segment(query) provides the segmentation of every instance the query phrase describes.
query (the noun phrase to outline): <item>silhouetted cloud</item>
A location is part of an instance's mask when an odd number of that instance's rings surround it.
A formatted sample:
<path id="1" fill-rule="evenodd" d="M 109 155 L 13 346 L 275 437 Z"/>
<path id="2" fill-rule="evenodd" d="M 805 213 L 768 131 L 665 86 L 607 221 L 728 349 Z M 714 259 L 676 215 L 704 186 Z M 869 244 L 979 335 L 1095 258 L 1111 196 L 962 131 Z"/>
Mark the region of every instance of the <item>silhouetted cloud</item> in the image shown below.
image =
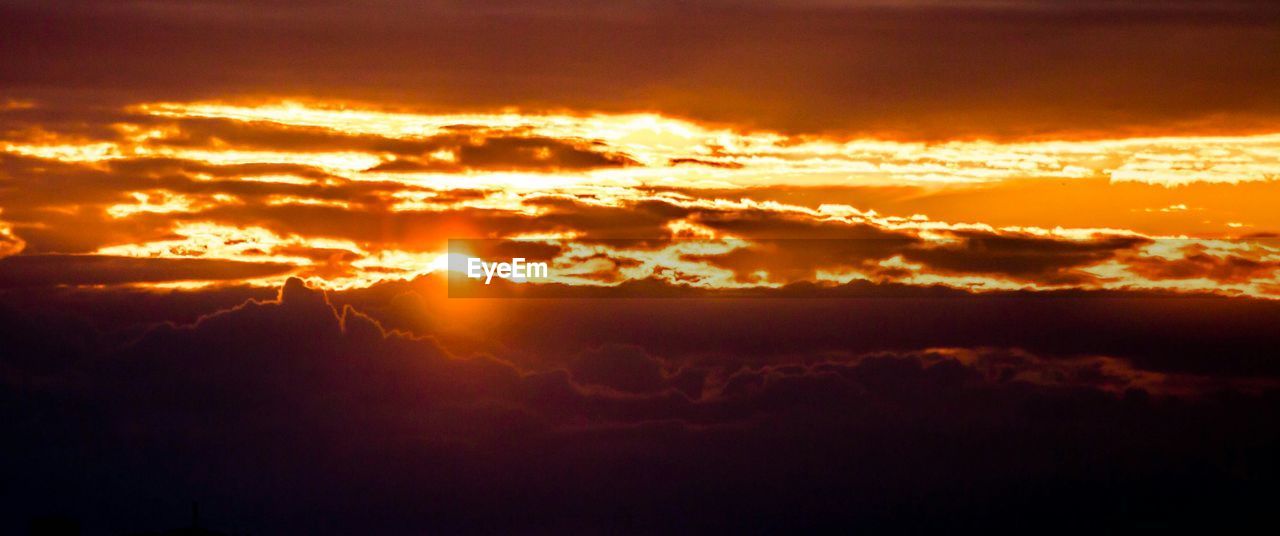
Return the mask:
<path id="1" fill-rule="evenodd" d="M 1114 501 L 1170 513 L 1165 490 L 1176 489 L 1188 522 L 1224 522 L 1216 515 L 1242 512 L 1225 523 L 1243 523 L 1258 512 L 1257 478 L 1270 478 L 1275 395 L 1213 395 L 1212 376 L 1172 375 L 1144 370 L 1123 359 L 1102 357 L 1051 358 L 1020 350 L 946 348 L 835 354 L 792 347 L 794 359 L 767 363 L 713 357 L 666 359 L 635 346 L 601 345 L 566 357 L 567 372 L 549 355 L 519 364 L 490 356 L 457 354 L 434 340 L 387 331 L 379 322 L 291 279 L 275 300 L 248 302 L 184 326 L 160 325 L 104 354 L 100 343 L 68 344 L 67 333 L 93 333 L 89 326 L 58 326 L 58 338 L 20 345 L 5 357 L 2 410 L 11 430 L 2 463 L 21 495 L 4 502 L 8 513 L 60 502 L 79 504 L 87 525 L 128 529 L 149 523 L 166 497 L 200 497 L 212 521 L 253 530 L 308 528 L 323 532 L 545 528 L 718 529 L 834 523 L 926 527 L 988 523 L 992 500 L 1004 505 L 1002 527 L 1071 511 L 1068 524 L 1087 526 L 1120 514 Z M 22 361 L 53 352 L 61 344 L 68 358 L 37 369 Z M 1231 461 L 1230 466 L 1185 467 L 1192 459 Z M 24 331 L 10 320 L 2 332 L 8 342 Z M 1019 495 L 1028 486 L 1041 490 L 1035 501 Z M 846 326 L 847 319 L 828 318 L 827 330 Z M 506 515 L 494 518 L 495 500 Z M 718 515 L 676 515 L 717 510 Z"/>
<path id="2" fill-rule="evenodd" d="M 256 263 L 211 259 L 156 259 L 95 255 L 23 255 L 0 259 L 0 288 L 19 286 L 82 285 L 104 285 L 128 283 L 148 283 L 186 281 L 233 280 L 250 279 L 285 274 L 293 270 L 292 265 L 273 263 Z"/>

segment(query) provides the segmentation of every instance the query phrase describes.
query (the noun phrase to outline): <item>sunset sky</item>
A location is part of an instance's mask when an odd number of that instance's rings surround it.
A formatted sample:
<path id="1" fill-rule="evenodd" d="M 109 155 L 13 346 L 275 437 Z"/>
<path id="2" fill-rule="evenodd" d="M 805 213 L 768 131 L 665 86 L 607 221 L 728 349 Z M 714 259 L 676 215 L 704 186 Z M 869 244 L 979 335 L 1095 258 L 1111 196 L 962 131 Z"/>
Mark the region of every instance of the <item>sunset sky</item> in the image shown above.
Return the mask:
<path id="1" fill-rule="evenodd" d="M 201 525 L 218 533 L 707 532 L 858 528 L 898 532 L 974 526 L 998 532 L 1063 525 L 1078 530 L 1275 525 L 1280 374 L 1280 6 L 1268 1 L 1061 0 L 421 1 L 0 1 L 0 416 L 6 424 L 0 533 L 71 524 L 86 534 L 149 533 L 188 525 L 192 502 L 201 503 Z M 457 291 L 454 241 L 472 255 L 517 253 L 549 262 L 553 277 Z"/>

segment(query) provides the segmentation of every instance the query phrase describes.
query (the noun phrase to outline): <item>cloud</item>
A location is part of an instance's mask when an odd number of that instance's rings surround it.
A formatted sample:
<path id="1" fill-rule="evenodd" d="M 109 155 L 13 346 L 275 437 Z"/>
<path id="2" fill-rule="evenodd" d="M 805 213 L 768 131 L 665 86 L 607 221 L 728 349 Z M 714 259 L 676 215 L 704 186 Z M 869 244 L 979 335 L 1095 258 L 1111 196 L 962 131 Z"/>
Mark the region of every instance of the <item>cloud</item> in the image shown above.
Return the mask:
<path id="1" fill-rule="evenodd" d="M 1240 533 L 1273 521 L 1280 404 L 1280 306 L 1277 198 L 1276 5 L 1263 1 L 1144 3 L 1126 1 L 926 2 L 917 1 L 579 2 L 309 2 L 22 2 L 0 5 L 0 360 L 1 533 L 23 533 L 26 519 L 59 512 L 93 533 L 163 532 L 197 500 L 206 526 L 229 533 L 400 534 L 483 532 L 901 532 L 1062 530 L 1199 528 Z M 546 284 L 495 283 L 490 294 L 465 297 L 444 281 L 448 238 L 473 238 L 474 253 L 547 259 L 572 273 Z"/>
<path id="2" fill-rule="evenodd" d="M 956 234 L 962 239 L 957 243 L 926 243 L 921 247 L 909 249 L 902 254 L 907 260 L 921 262 L 932 269 L 945 272 L 999 274 L 1047 284 L 1078 284 L 1092 280 L 1096 277 L 1077 269 L 1096 265 L 1151 241 L 1143 237 L 1105 237 L 1082 241 L 1063 240 L 1013 234 L 999 235 L 984 233 L 961 232 Z"/>
<path id="3" fill-rule="evenodd" d="M 1073 511 L 1072 522 L 1090 523 L 1116 514 L 1115 500 L 1160 512 L 1256 513 L 1249 479 L 1266 478 L 1275 435 L 1266 433 L 1278 409 L 1271 398 L 1253 396 L 1165 398 L 1168 377 L 1134 368 L 1127 360 L 1094 358 L 1053 359 L 1018 350 L 943 349 L 835 355 L 792 348 L 807 359 L 769 363 L 707 358 L 672 361 L 635 347 L 613 345 L 582 349 L 561 368 L 547 355 L 523 365 L 483 355 L 461 356 L 435 339 L 398 334 L 332 297 L 291 279 L 274 300 L 253 301 L 205 316 L 191 325 L 162 324 L 105 352 L 97 342 L 41 369 L 13 367 L 29 356 L 48 355 L 71 334 L 93 329 L 69 324 L 45 330 L 57 338 L 30 337 L 5 357 L 0 410 L 12 429 L 1 464 L 24 493 L 3 505 L 9 515 L 65 500 L 83 506 L 85 525 L 126 531 L 145 528 L 167 497 L 200 497 L 211 525 L 263 530 L 303 527 L 343 532 L 372 527 L 391 533 L 468 528 L 731 528 L 814 523 L 877 527 L 909 509 L 920 526 L 990 523 L 982 505 L 998 500 L 1010 523 Z M 1209 468 L 1168 483 L 1169 470 L 1193 459 L 1233 460 L 1230 470 Z M 0 332 L 10 342 L 25 330 L 10 319 Z M 1182 494 L 1173 506 L 1160 491 L 1171 485 Z M 1028 485 L 1041 490 L 1036 501 L 1018 497 Z M 724 515 L 685 517 L 673 513 L 714 510 Z M 849 506 L 885 514 L 850 516 Z M 509 517 L 493 518 L 494 500 L 503 506 Z M 1065 450 L 1084 458 L 1078 463 L 1062 458 Z"/>
<path id="4" fill-rule="evenodd" d="M 159 130 L 174 132 L 153 141 L 157 145 L 199 149 L 210 148 L 279 151 L 328 152 L 356 151 L 395 155 L 393 159 L 380 163 L 371 171 L 429 171 L 455 173 L 478 170 L 507 171 L 536 171 L 545 172 L 615 167 L 634 164 L 633 160 L 603 144 L 585 140 L 563 139 L 533 135 L 507 129 L 457 126 L 435 135 L 410 138 L 397 138 L 366 134 L 347 134 L 324 128 L 295 126 L 258 122 L 254 123 L 223 119 L 184 118 L 169 125 L 158 125 Z"/>
<path id="5" fill-rule="evenodd" d="M 0 220 L 0 259 L 21 252 L 25 246 L 25 242 L 17 237 L 13 234 L 11 225 Z"/>
<path id="6" fill-rule="evenodd" d="M 273 263 L 254 263 L 212 259 L 156 259 L 95 255 L 22 255 L 0 259 L 0 288 L 19 286 L 86 285 L 106 285 L 110 284 L 252 279 L 285 274 L 293 270 L 292 265 Z"/>
<path id="7" fill-rule="evenodd" d="M 1151 189 L 1097 182 L 1108 173 L 1116 180 L 1234 180 L 1244 175 L 1268 184 L 1275 136 L 1170 138 L 1028 143 L 958 142 L 927 144 L 737 131 L 651 114 L 424 113 L 310 102 L 246 104 L 148 102 L 122 108 L 65 102 L 0 111 L 7 140 L 0 158 L 0 201 L 11 236 L 26 254 L 88 254 L 291 264 L 299 275 L 338 289 L 430 273 L 447 238 L 555 236 L 592 240 L 646 238 L 861 240 L 857 245 L 832 242 L 749 244 L 716 254 L 679 256 L 656 263 L 620 251 L 598 252 L 589 258 L 607 269 L 576 274 L 587 283 L 625 283 L 650 277 L 694 285 L 736 287 L 868 280 L 964 288 L 976 291 L 1060 288 L 1141 288 L 1264 296 L 1271 294 L 1273 274 L 1264 270 L 1241 271 L 1230 281 L 1162 277 L 1174 269 L 1147 266 L 1170 261 L 1133 254 L 1148 238 L 1126 226 L 1136 207 L 1150 207 Z M 1175 197 L 1213 191 L 1220 200 L 1194 218 L 1237 216 L 1238 205 L 1260 214 L 1268 207 L 1237 198 L 1270 189 L 1252 184 L 1224 192 L 1199 184 L 1160 195 Z M 1060 213 L 1086 212 L 1094 203 L 1128 215 L 1117 227 L 1028 226 L 1027 220 L 1055 223 Z M 1029 217 L 1025 208 L 1061 192 L 1041 185 L 1048 178 L 1082 182 L 1072 206 Z M 952 200 L 966 206 L 976 198 L 991 199 L 973 210 L 948 210 L 954 221 L 905 210 Z M 791 189 L 800 176 L 846 184 L 813 191 Z M 677 166 L 674 154 L 741 166 Z M 901 183 L 938 180 L 937 189 Z M 1207 218 L 1193 227 L 1224 225 Z M 1113 192 L 1123 192 L 1126 202 L 1110 201 Z M 1187 222 L 1163 225 L 1176 231 Z"/>
<path id="8" fill-rule="evenodd" d="M 1255 252 L 1243 252 L 1244 254 L 1221 254 L 1221 252 L 1207 252 L 1205 247 L 1194 243 L 1187 243 L 1182 249 L 1182 257 L 1171 259 L 1145 257 L 1129 261 L 1130 270 L 1149 278 L 1182 280 L 1189 279 L 1206 279 L 1226 284 L 1261 279 L 1274 279 L 1276 273 L 1280 268 L 1280 261 L 1266 259 L 1266 253 L 1260 256 Z M 1272 240 L 1262 239 L 1261 243 L 1270 244 Z"/>
<path id="9" fill-rule="evenodd" d="M 26 157 L 5 157 L 6 168 L 20 187 L 0 191 L 0 201 L 13 238 L 22 242 L 25 254 L 89 254 L 290 264 L 298 274 L 339 287 L 362 286 L 393 278 L 410 279 L 431 270 L 447 239 L 465 237 L 571 236 L 578 243 L 600 249 L 594 257 L 610 268 L 582 277 L 616 284 L 655 276 L 705 285 L 784 284 L 861 279 L 989 290 L 1025 288 L 1123 288 L 1131 286 L 1178 291 L 1208 290 L 1266 296 L 1269 271 L 1242 272 L 1227 285 L 1174 281 L 1154 266 L 1173 260 L 1136 254 L 1154 240 L 1124 230 L 1007 228 L 933 221 L 924 216 L 883 216 L 846 205 L 827 204 L 815 207 L 749 199 L 702 198 L 638 187 L 593 187 L 516 191 L 485 187 L 449 188 L 398 180 L 352 180 L 302 165 L 215 165 L 178 159 L 120 159 L 105 166 L 64 164 Z M 718 253 L 676 255 L 644 268 L 657 257 L 640 258 L 616 239 L 649 239 L 648 250 L 673 245 L 666 237 L 735 239 L 740 246 Z M 181 279 L 214 281 L 195 272 Z M 1264 239 L 1249 239 L 1242 243 L 1269 247 Z"/>
<path id="10" fill-rule="evenodd" d="M 1189 3 L 1156 7 L 1125 2 L 1098 2 L 1083 6 L 1054 3 L 971 3 L 944 6 L 933 3 L 837 2 L 718 4 L 694 8 L 675 2 L 656 2 L 643 9 L 606 2 L 570 10 L 558 0 L 487 8 L 394 2 L 375 10 L 333 5 L 299 9 L 221 2 L 191 6 L 137 4 L 107 8 L 83 2 L 57 7 L 31 3 L 5 6 L 3 32 L 15 53 L 6 58 L 4 87 L 30 92 L 50 87 L 49 96 L 91 85 L 98 100 L 222 98 L 228 95 L 308 95 L 397 102 L 404 105 L 491 109 L 514 105 L 546 109 L 657 110 L 680 116 L 792 131 L 877 133 L 917 138 L 1015 136 L 1055 132 L 1232 130 L 1264 128 L 1278 113 L 1266 90 L 1275 84 L 1271 27 L 1278 14 L 1268 2 Z M 1018 47 L 990 46 L 1016 40 Z"/>

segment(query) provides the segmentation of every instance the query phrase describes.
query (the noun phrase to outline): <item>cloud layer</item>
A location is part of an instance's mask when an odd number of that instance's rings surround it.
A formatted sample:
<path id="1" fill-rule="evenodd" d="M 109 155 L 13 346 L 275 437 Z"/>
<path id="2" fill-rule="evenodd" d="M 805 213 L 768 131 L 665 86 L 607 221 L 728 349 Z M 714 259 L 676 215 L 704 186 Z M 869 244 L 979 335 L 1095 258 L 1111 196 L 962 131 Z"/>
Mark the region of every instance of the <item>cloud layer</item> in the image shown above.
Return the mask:
<path id="1" fill-rule="evenodd" d="M 32 258 L 0 261 L 0 286 L 123 284 L 205 285 L 233 279 L 274 286 L 292 274 L 335 289 L 417 277 L 445 268 L 443 241 L 449 238 L 560 239 L 565 284 L 613 284 L 650 279 L 702 287 L 732 288 L 862 280 L 983 290 L 1134 288 L 1273 296 L 1279 254 L 1266 232 L 1280 224 L 1268 206 L 1241 201 L 1256 193 L 1275 194 L 1276 136 L 1148 138 L 1020 143 L 964 142 L 932 144 L 794 136 L 716 128 L 652 114 L 428 114 L 320 104 L 143 103 L 121 108 L 63 108 L 31 104 L 6 110 L 1 205 L 6 223 L 6 255 L 22 252 Z M 709 240 L 702 254 L 659 248 L 608 247 L 592 240 L 622 238 Z M 1052 208 L 1063 185 L 1084 197 L 1079 206 Z M 921 201 L 961 220 L 946 221 L 908 210 Z M 1172 188 L 1217 188 L 1218 196 L 1169 193 Z M 110 267 L 110 273 L 86 278 L 76 266 Z M 1029 201 L 1047 207 L 1034 217 L 1015 212 Z M 1092 201 L 1118 192 L 1126 194 L 1118 203 Z M 1090 223 L 1088 227 L 1063 227 L 1061 218 Z M 1002 200 L 973 209 L 971 198 Z M 1134 226 L 1175 231 L 1164 235 Z"/>
<path id="2" fill-rule="evenodd" d="M 826 351 L 785 344 L 789 356 L 744 361 L 747 355 L 720 345 L 722 356 L 616 342 L 539 356 L 464 354 L 437 339 L 390 332 L 370 317 L 292 279 L 275 300 L 248 302 L 184 326 L 159 325 L 102 353 L 91 328 L 79 328 L 80 342 L 65 337 L 72 326 L 40 325 L 63 334 L 62 365 L 49 363 L 53 347 L 12 345 L 34 335 L 18 318 L 7 319 L 4 383 L 5 417 L 13 426 L 3 463 L 22 494 L 4 502 L 12 510 L 63 505 L 97 526 L 134 530 L 161 511 L 198 496 L 216 525 L 256 531 L 304 528 L 321 532 L 454 530 L 737 529 L 846 523 L 869 527 L 1022 526 L 1046 515 L 1064 516 L 1081 528 L 1169 512 L 1172 503 L 1188 512 L 1168 522 L 1244 524 L 1260 502 L 1274 444 L 1275 371 L 1246 373 L 1253 383 L 1223 384 L 1202 373 L 1173 373 L 1119 357 L 1044 354 L 1007 347 Z M 844 320 L 826 316 L 813 333 L 840 333 Z M 542 325 L 564 327 L 572 308 L 547 301 L 565 320 Z M 1224 387 L 1252 394 L 1214 394 Z"/>
<path id="3" fill-rule="evenodd" d="M 300 95 L 396 102 L 403 105 L 490 109 L 508 106 L 616 111 L 656 110 L 675 115 L 787 131 L 831 131 L 933 138 L 956 136 L 1021 136 L 1047 133 L 1249 131 L 1274 123 L 1278 110 L 1269 90 L 1276 85 L 1277 8 L 1264 1 L 1147 3 L 1125 2 L 803 2 L 714 2 L 699 6 L 663 1 L 628 4 L 552 0 L 464 7 L 454 2 L 328 3 L 304 7 L 252 2 L 140 2 L 105 6 L 90 2 L 5 4 L 5 88 L 59 92 L 92 86 L 97 100 L 128 101 L 222 98 L 231 95 Z"/>

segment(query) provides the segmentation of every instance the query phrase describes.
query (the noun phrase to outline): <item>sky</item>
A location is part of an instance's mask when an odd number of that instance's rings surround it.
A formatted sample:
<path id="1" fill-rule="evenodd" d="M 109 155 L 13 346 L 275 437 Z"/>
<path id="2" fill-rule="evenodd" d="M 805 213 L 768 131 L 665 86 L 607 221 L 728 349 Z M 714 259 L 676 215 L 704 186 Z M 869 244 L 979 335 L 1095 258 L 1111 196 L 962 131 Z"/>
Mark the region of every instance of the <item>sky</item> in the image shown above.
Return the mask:
<path id="1" fill-rule="evenodd" d="M 1275 497 L 1280 329 L 1280 7 L 1265 1 L 765 1 L 282 2 L 0 1 L 0 413 L 7 424 L 0 528 L 13 533 L 70 523 L 86 534 L 150 533 L 187 526 L 196 501 L 202 526 L 219 533 L 699 532 L 845 529 L 904 532 L 975 526 L 988 530 L 1238 528 L 1264 520 Z M 453 262 L 467 254 L 545 260 L 549 279 L 469 283 Z"/>

